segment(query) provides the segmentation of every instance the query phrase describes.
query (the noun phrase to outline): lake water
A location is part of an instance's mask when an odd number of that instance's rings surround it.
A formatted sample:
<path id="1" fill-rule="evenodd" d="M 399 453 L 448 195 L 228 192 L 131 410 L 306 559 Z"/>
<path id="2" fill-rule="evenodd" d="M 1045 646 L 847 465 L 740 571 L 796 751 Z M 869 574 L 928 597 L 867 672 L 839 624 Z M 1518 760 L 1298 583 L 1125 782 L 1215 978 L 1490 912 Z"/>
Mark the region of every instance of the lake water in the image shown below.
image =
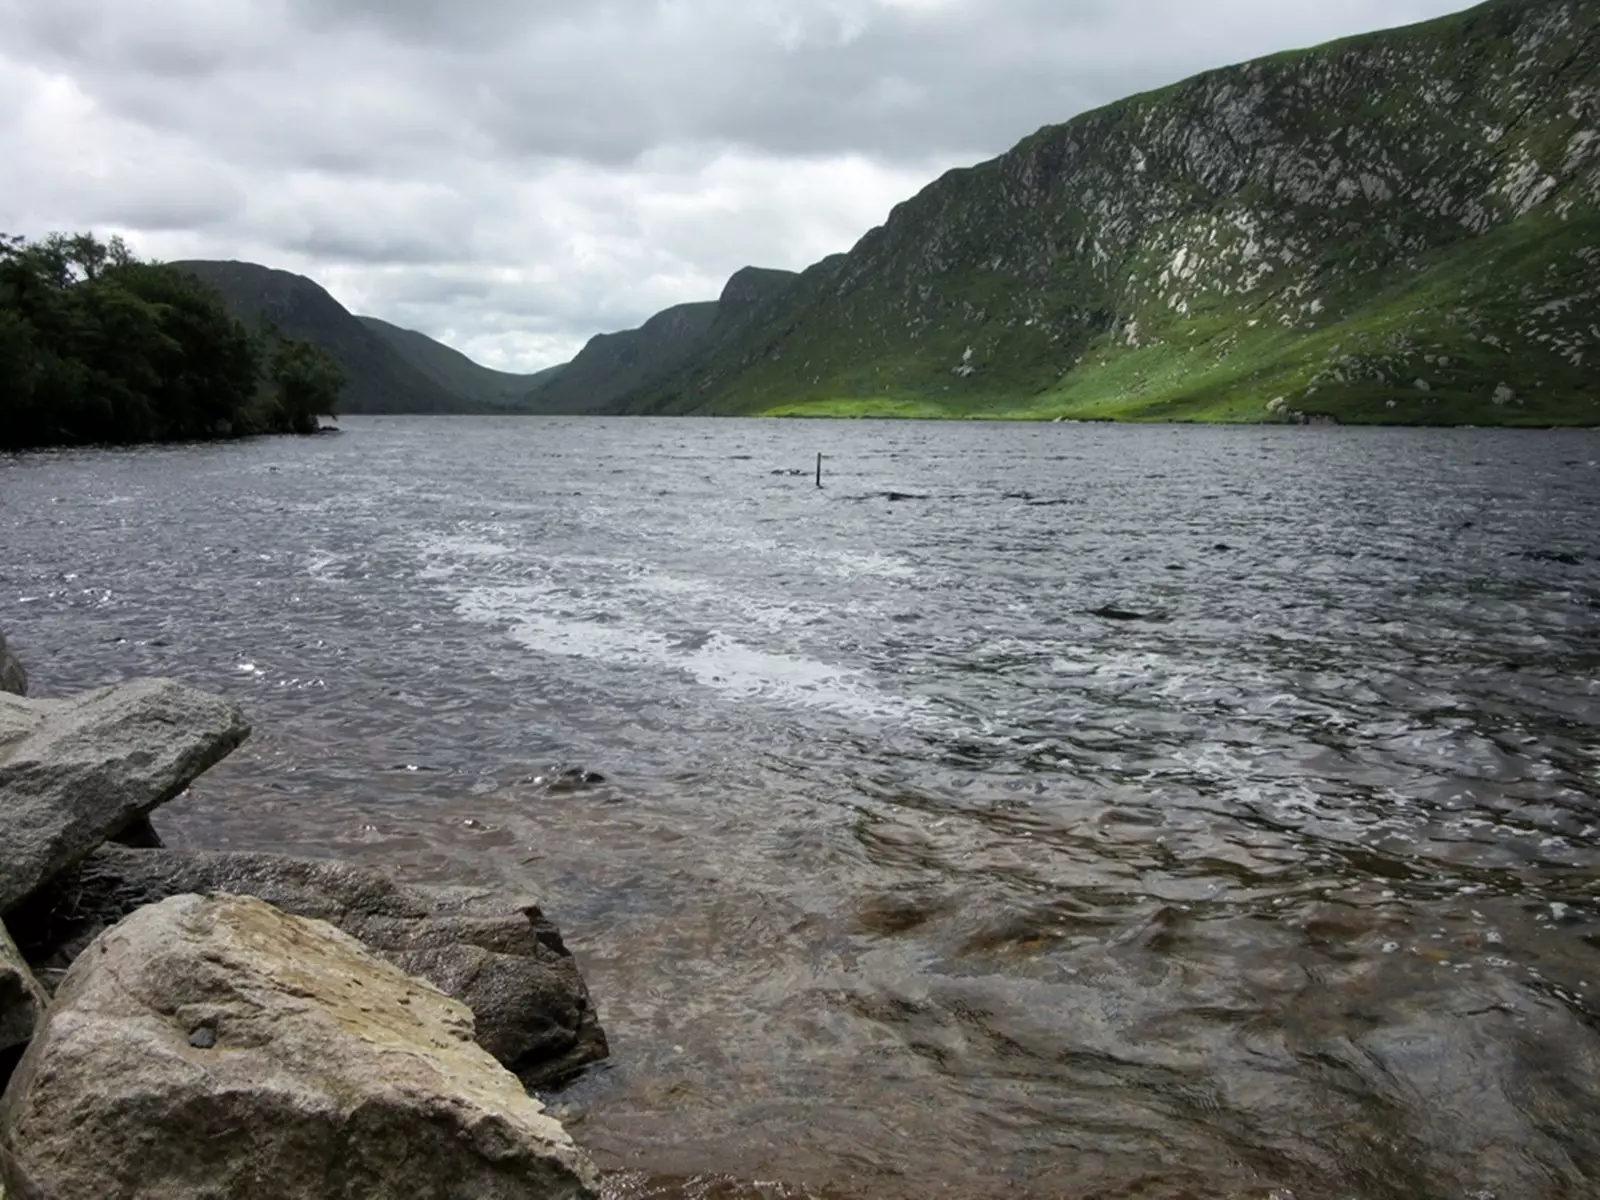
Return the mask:
<path id="1" fill-rule="evenodd" d="M 171 844 L 357 857 L 418 881 L 498 881 L 539 892 L 582 962 L 615 1055 L 563 1096 L 575 1135 L 608 1170 L 735 1176 L 852 1197 L 1248 1197 L 1254 1200 L 1539 1200 L 1600 1194 L 1600 434 L 1564 432 L 629 420 L 362 418 L 334 438 L 0 458 L 0 619 L 45 695 L 142 674 L 170 674 L 238 697 L 256 725 L 252 741 L 156 819 Z M 779 1196 L 782 1186 L 703 1183 L 695 1194 Z M 668 1185 L 617 1176 L 619 1193 L 669 1194 Z"/>

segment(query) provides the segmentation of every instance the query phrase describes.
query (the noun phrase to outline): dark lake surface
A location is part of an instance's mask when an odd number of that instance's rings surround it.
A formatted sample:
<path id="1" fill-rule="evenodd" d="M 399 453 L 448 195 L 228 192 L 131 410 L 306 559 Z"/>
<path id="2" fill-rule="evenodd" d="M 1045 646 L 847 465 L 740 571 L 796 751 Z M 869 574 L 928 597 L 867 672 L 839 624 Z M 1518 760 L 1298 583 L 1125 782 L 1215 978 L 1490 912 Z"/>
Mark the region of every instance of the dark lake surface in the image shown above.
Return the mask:
<path id="1" fill-rule="evenodd" d="M 252 741 L 156 819 L 171 844 L 357 857 L 418 881 L 496 881 L 538 893 L 579 954 L 615 1058 L 556 1100 L 605 1169 L 729 1175 L 856 1197 L 1248 1197 L 1254 1200 L 1536 1200 L 1600 1196 L 1600 436 L 1587 432 L 628 420 L 363 418 L 332 438 L 0 458 L 0 620 L 45 695 L 138 674 L 168 674 L 237 696 L 256 724 Z M 701 1195 L 790 1195 L 784 1187 L 705 1184 Z M 815 452 L 829 454 L 825 488 L 811 482 Z M 630 1196 L 672 1189 L 618 1181 Z"/>

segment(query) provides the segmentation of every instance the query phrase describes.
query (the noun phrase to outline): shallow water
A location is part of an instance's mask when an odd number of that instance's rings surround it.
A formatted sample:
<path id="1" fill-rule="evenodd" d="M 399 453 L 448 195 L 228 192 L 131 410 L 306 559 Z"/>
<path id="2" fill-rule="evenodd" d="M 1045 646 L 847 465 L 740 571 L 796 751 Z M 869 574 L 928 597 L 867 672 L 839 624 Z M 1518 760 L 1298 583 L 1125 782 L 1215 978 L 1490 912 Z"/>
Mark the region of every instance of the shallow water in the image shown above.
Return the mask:
<path id="1" fill-rule="evenodd" d="M 538 890 L 584 964 L 615 1058 L 556 1100 L 604 1168 L 782 1184 L 614 1176 L 618 1196 L 1293 1197 L 1297 1200 L 1600 1196 L 1600 437 L 1591 432 L 1138 428 L 1062 425 L 364 418 L 336 438 L 0 458 L 0 618 L 46 695 L 142 673 L 172 674 L 238 696 L 257 725 L 251 742 L 157 819 L 170 843 L 356 856 L 419 880 L 499 880 Z M 810 480 L 816 451 L 828 453 L 826 487 Z"/>

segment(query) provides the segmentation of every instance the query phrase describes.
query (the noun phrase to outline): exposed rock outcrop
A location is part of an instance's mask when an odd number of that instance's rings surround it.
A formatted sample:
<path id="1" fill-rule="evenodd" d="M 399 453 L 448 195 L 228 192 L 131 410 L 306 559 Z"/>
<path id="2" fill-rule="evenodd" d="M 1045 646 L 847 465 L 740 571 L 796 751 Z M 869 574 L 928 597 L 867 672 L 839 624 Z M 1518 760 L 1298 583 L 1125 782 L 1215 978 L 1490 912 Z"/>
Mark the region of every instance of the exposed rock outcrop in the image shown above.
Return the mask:
<path id="1" fill-rule="evenodd" d="M 48 1002 L 47 996 L 2 925 L 0 925 L 0 1056 L 30 1040 Z M 4 1077 L 0 1076 L 0 1087 Z"/>
<path id="2" fill-rule="evenodd" d="M 0 631 L 0 692 L 23 696 L 27 693 L 28 681 L 25 669 L 8 646 L 4 634 Z"/>
<path id="3" fill-rule="evenodd" d="M 167 679 L 130 681 L 67 700 L 24 699 L 0 693 L 0 915 L 8 911 L 42 885 L 136 823 L 152 809 L 183 791 L 194 778 L 232 751 L 248 736 L 249 726 L 235 703 Z"/>
<path id="4" fill-rule="evenodd" d="M 254 898 L 179 896 L 141 910 L 102 936 L 72 967 L 0 1105 L 0 1175 L 11 1190 L 33 1200 L 324 1200 L 328 1197 L 403 1196 L 410 1200 L 571 1200 L 596 1194 L 596 1170 L 553 1119 L 475 1043 L 467 1008 L 368 953 L 359 943 L 325 923 L 287 915 Z"/>
<path id="5" fill-rule="evenodd" d="M 46 980 L 59 976 L 93 938 L 134 910 L 178 894 L 223 892 L 256 896 L 291 914 L 329 921 L 407 972 L 425 979 L 474 1010 L 479 1043 L 531 1087 L 556 1082 L 607 1053 L 606 1041 L 573 957 L 532 898 L 511 897 L 480 889 L 422 889 L 401 887 L 381 872 L 349 863 L 249 853 L 201 853 L 106 846 L 51 884 L 9 918 L 18 940 Z"/>

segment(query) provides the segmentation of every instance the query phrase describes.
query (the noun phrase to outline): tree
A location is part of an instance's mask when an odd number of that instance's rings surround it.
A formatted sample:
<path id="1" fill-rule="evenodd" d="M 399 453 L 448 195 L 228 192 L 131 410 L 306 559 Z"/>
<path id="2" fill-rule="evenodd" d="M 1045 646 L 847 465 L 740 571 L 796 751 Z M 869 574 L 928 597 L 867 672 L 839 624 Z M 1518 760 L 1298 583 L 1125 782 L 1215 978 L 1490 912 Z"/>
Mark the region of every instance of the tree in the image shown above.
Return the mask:
<path id="1" fill-rule="evenodd" d="M 261 421 L 258 402 L 266 359 L 253 336 L 226 309 L 218 292 L 177 269 L 138 260 L 117 237 L 103 243 L 90 234 L 53 234 L 37 242 L 0 233 L 0 447 L 207 438 L 261 431 L 314 431 L 315 412 L 308 423 L 300 413 L 320 405 L 331 412 L 341 383 L 336 367 L 306 354 L 274 357 L 270 384 L 280 392 L 277 411 Z"/>
<path id="2" fill-rule="evenodd" d="M 284 339 L 279 342 L 273 362 L 271 376 L 277 388 L 279 407 L 290 432 L 315 433 L 320 415 L 337 415 L 337 404 L 345 382 L 344 371 L 327 351 L 306 341 Z"/>
<path id="3" fill-rule="evenodd" d="M 159 378 L 152 392 L 163 416 L 166 438 L 201 438 L 248 432 L 243 415 L 254 400 L 263 360 L 255 341 L 241 323 L 230 316 L 216 291 L 185 273 L 164 267 L 132 262 L 111 266 L 103 277 L 160 312 L 162 341 L 147 343 L 147 352 Z"/>

